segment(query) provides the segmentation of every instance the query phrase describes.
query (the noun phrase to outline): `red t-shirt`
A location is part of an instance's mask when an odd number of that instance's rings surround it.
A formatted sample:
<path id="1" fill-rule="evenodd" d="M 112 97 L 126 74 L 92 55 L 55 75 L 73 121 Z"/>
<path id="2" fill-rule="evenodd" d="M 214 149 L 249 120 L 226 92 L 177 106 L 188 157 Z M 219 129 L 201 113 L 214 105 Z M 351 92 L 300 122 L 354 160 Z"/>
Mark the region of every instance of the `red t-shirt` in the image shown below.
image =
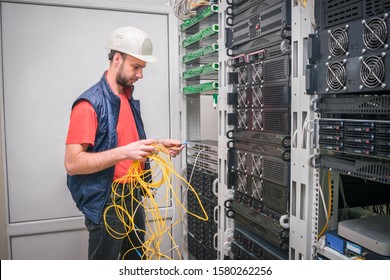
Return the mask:
<path id="1" fill-rule="evenodd" d="M 85 144 L 94 145 L 95 141 L 96 132 L 98 125 L 97 115 L 92 105 L 87 100 L 80 100 L 72 110 L 70 118 L 70 122 L 66 142 L 66 144 Z M 138 133 L 133 115 L 128 99 L 131 94 L 130 89 L 123 94 L 120 94 L 120 106 L 119 117 L 117 125 L 118 146 L 123 146 L 135 141 L 139 140 Z M 114 174 L 114 181 L 125 175 L 132 161 L 130 160 L 125 160 L 116 164 Z"/>

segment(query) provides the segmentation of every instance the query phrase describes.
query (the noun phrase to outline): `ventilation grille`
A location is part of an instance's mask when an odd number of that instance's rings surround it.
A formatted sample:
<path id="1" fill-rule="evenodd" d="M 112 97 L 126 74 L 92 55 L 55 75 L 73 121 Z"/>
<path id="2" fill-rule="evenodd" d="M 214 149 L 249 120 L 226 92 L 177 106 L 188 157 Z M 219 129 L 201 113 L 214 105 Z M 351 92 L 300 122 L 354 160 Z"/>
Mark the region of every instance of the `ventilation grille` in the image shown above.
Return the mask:
<path id="1" fill-rule="evenodd" d="M 386 123 L 378 123 L 377 122 L 376 127 L 377 132 L 381 133 L 385 133 L 389 135 L 390 135 L 390 124 Z"/>
<path id="2" fill-rule="evenodd" d="M 246 108 L 247 107 L 249 103 L 246 89 L 244 88 L 239 88 L 237 92 L 237 95 L 238 107 Z"/>
<path id="3" fill-rule="evenodd" d="M 328 64 L 327 67 L 326 80 L 327 84 L 330 89 L 335 91 L 339 90 L 344 89 L 346 81 L 346 74 L 345 63 L 341 61 L 337 61 Z"/>
<path id="4" fill-rule="evenodd" d="M 369 57 L 361 58 L 360 77 L 363 84 L 365 86 L 369 88 L 374 88 L 380 86 L 384 87 L 387 85 L 383 84 L 383 83 L 385 76 L 385 65 L 383 59 L 383 57 L 377 56 L 367 56 Z"/>
<path id="5" fill-rule="evenodd" d="M 281 107 L 289 106 L 290 103 L 289 88 L 288 84 L 276 84 L 274 85 L 265 85 L 263 89 L 264 93 L 264 105 L 266 106 Z"/>
<path id="6" fill-rule="evenodd" d="M 325 18 L 324 27 L 327 28 L 337 25 L 340 25 L 344 23 L 352 21 L 357 19 L 362 18 L 362 4 L 361 2 L 357 2 L 347 6 L 343 7 L 339 9 L 337 9 L 330 11 L 325 14 Z M 335 2 L 337 1 L 332 1 Z"/>
<path id="7" fill-rule="evenodd" d="M 261 86 L 254 86 L 253 85 L 252 90 L 253 106 L 256 107 L 262 107 L 264 102 L 263 98 L 263 87 Z"/>
<path id="8" fill-rule="evenodd" d="M 263 181 L 263 202 L 270 207 L 282 213 L 283 213 L 287 212 L 288 206 L 288 198 L 289 200 L 288 191 L 289 193 L 288 188 L 287 188 L 283 186 L 272 183 L 271 182 Z"/>
<path id="9" fill-rule="evenodd" d="M 253 129 L 256 130 L 263 130 L 264 126 L 263 122 L 263 118 L 262 111 L 260 110 L 253 110 Z"/>
<path id="10" fill-rule="evenodd" d="M 256 199 L 261 201 L 263 197 L 263 182 L 259 179 L 257 178 L 253 178 L 252 191 L 252 196 Z"/>
<path id="11" fill-rule="evenodd" d="M 263 173 L 263 161 L 262 156 L 254 155 L 252 155 L 252 173 L 256 176 L 261 177 Z"/>
<path id="12" fill-rule="evenodd" d="M 280 82 L 280 83 L 260 85 L 256 85 L 245 87 L 238 87 L 235 96 L 237 107 L 237 109 L 261 108 L 265 109 L 269 107 L 276 108 L 290 108 L 290 93 L 289 84 L 286 82 Z"/>
<path id="13" fill-rule="evenodd" d="M 361 0 L 328 0 L 326 1 L 325 2 L 325 10 L 326 12 L 332 10 L 341 9 L 346 6 L 355 3 L 353 2 L 358 2 Z"/>
<path id="14" fill-rule="evenodd" d="M 263 79 L 263 63 L 261 62 L 252 65 L 252 83 L 257 84 L 262 83 Z"/>
<path id="15" fill-rule="evenodd" d="M 390 1 L 388 0 L 365 0 L 366 4 L 364 8 L 365 8 L 366 17 L 376 16 L 377 15 L 384 12 L 389 11 L 390 7 Z"/>
<path id="16" fill-rule="evenodd" d="M 276 183 L 279 184 L 285 185 L 288 181 L 289 179 L 288 174 L 288 170 L 286 170 L 286 165 L 272 160 L 264 159 L 263 162 L 263 176 L 265 180 L 271 180 Z"/>
<path id="17" fill-rule="evenodd" d="M 237 170 L 241 171 L 246 172 L 247 168 L 246 159 L 246 153 L 244 152 L 237 151 Z"/>
<path id="18" fill-rule="evenodd" d="M 247 176 L 245 174 L 239 173 L 238 178 L 238 191 L 242 192 L 243 193 L 247 193 Z"/>
<path id="19" fill-rule="evenodd" d="M 337 101 L 330 98 L 323 98 L 321 105 L 321 113 L 324 118 L 335 117 L 334 114 L 360 114 L 373 115 L 371 114 L 380 115 L 385 115 L 390 116 L 390 95 L 383 95 L 381 96 L 376 96 L 368 97 L 370 96 L 347 97 L 341 97 L 337 99 Z"/>
<path id="20" fill-rule="evenodd" d="M 282 58 L 284 59 L 280 59 L 264 63 L 264 79 L 262 79 L 266 82 L 282 79 L 287 79 L 289 75 L 288 71 L 286 71 L 288 68 L 288 59 Z"/>
<path id="21" fill-rule="evenodd" d="M 267 131 L 274 131 L 279 133 L 283 133 L 284 132 L 289 133 L 290 131 L 290 120 L 288 110 L 278 109 L 279 110 L 275 109 L 274 110 L 266 111 L 264 109 L 263 114 L 264 130 Z"/>
<path id="22" fill-rule="evenodd" d="M 363 40 L 364 44 L 368 49 L 375 50 L 385 46 L 385 43 L 387 39 L 387 27 L 385 19 L 387 18 L 387 14 L 384 18 L 375 17 L 367 21 L 362 21 L 363 25 L 364 25 L 363 32 Z"/>
<path id="23" fill-rule="evenodd" d="M 390 114 L 390 112 L 388 111 L 390 108 L 390 98 L 387 96 L 377 96 L 379 97 L 374 97 L 366 101 L 359 106 L 359 108 L 363 109 L 368 108 L 373 108 L 377 113 L 382 111 L 383 110 L 384 110 Z"/>
<path id="24" fill-rule="evenodd" d="M 248 83 L 247 67 L 246 66 L 242 66 L 237 68 L 238 76 L 238 82 L 240 85 L 244 85 L 248 84 Z"/>
<path id="25" fill-rule="evenodd" d="M 248 129 L 249 127 L 249 119 L 247 110 L 238 110 L 238 128 L 241 129 Z"/>
<path id="26" fill-rule="evenodd" d="M 385 183 L 389 183 L 390 181 L 389 177 L 390 171 L 390 169 L 388 165 L 384 165 L 380 166 L 376 165 L 368 165 L 357 169 L 354 173 L 360 177 L 361 176 L 368 179 L 373 178 L 378 178 L 378 181 L 385 181 Z"/>
<path id="27" fill-rule="evenodd" d="M 345 28 L 338 28 L 332 31 L 329 31 L 329 36 L 328 47 L 330 52 L 333 56 L 338 57 L 346 54 L 348 50 L 348 47 L 349 43 L 347 29 Z"/>

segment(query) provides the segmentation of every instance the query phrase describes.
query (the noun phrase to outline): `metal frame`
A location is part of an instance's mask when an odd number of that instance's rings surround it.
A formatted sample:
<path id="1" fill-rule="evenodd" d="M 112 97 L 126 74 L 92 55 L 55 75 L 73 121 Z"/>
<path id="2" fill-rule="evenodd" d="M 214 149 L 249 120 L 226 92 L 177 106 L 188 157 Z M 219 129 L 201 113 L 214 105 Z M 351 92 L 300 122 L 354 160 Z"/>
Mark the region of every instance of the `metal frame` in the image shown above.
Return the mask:
<path id="1" fill-rule="evenodd" d="M 230 70 L 226 63 L 228 57 L 224 48 L 220 47 L 225 45 L 225 32 L 220 32 L 218 45 L 220 46 L 219 57 L 219 83 L 218 106 L 218 145 L 219 167 L 218 195 L 219 213 L 220 219 L 218 233 L 219 233 L 218 244 L 221 260 L 229 256 L 230 248 L 230 244 L 232 237 L 234 224 L 232 219 L 227 217 L 225 213 L 225 201 L 233 198 L 233 192 L 227 188 L 228 182 L 228 164 L 227 160 L 228 150 L 228 139 L 226 136 L 227 131 L 233 128 L 233 126 L 229 127 L 227 118 L 228 114 L 232 112 L 231 106 L 228 106 L 227 95 L 229 91 L 228 78 L 228 73 Z M 225 30 L 226 20 L 225 22 L 227 5 L 226 1 L 220 0 L 219 7 L 219 18 L 220 30 Z"/>
<path id="2" fill-rule="evenodd" d="M 303 6 L 302 1 L 292 0 L 292 28 L 294 29 L 292 33 L 292 75 L 291 79 L 292 99 L 291 109 L 292 121 L 292 131 L 291 168 L 290 215 L 290 259 L 294 260 L 299 259 L 313 259 L 315 256 L 314 252 L 318 227 L 318 216 L 314 213 L 318 213 L 318 172 L 313 164 L 314 150 L 312 146 L 313 137 L 312 133 L 308 127 L 317 115 L 310 110 L 311 100 L 312 97 L 305 94 L 305 72 L 307 61 L 307 39 L 309 34 L 313 33 L 312 23 L 314 22 L 314 1 L 305 1 Z"/>

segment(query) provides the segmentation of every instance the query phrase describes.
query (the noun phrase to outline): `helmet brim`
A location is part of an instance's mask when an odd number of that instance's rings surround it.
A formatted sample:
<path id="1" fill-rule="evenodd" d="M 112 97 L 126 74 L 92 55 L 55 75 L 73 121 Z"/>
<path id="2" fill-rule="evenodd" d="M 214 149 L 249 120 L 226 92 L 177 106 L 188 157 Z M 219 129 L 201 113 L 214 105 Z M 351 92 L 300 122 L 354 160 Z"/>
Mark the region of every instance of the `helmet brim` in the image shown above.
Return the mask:
<path id="1" fill-rule="evenodd" d="M 122 48 L 115 47 L 108 45 L 104 47 L 107 49 L 117 51 L 122 53 L 130 55 L 141 60 L 145 62 L 156 62 L 158 61 L 157 57 L 156 57 L 152 55 L 144 55 L 134 54 L 121 49 Z"/>
<path id="2" fill-rule="evenodd" d="M 145 62 L 151 63 L 156 62 L 159 60 L 154 56 L 152 55 L 137 55 L 126 53 Z"/>

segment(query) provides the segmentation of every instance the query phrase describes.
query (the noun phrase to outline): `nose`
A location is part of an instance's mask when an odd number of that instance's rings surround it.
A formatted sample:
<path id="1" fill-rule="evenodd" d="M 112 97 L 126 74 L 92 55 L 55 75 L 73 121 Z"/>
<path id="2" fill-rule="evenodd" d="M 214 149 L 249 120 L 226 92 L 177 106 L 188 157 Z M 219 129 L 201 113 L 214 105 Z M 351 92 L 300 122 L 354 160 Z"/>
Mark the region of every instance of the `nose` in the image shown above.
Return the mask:
<path id="1" fill-rule="evenodd" d="M 139 69 L 138 69 L 136 73 L 136 77 L 139 79 L 142 79 L 143 77 L 143 69 L 141 68 Z"/>

